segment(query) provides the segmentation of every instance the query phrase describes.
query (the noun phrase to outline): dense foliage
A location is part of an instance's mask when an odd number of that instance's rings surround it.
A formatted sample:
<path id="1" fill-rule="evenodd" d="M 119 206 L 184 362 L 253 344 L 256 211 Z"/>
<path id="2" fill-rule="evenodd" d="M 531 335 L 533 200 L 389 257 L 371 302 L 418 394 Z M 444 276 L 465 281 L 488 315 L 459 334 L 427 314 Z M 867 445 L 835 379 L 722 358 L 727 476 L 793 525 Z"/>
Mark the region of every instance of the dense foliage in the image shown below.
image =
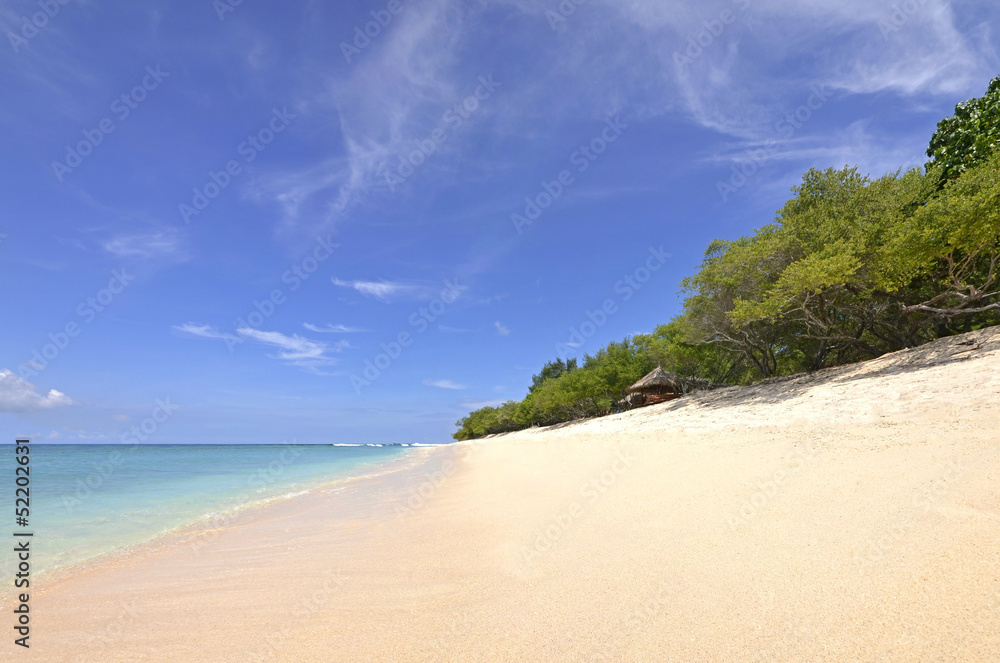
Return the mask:
<path id="1" fill-rule="evenodd" d="M 936 131 L 931 140 L 927 155 L 933 159 L 932 163 L 941 167 L 943 176 L 949 180 L 958 176 L 968 168 L 985 161 L 993 154 L 1000 138 L 1000 77 L 992 79 L 985 97 L 971 99 L 956 106 L 955 115 L 940 122 Z"/>
<path id="2" fill-rule="evenodd" d="M 923 170 L 889 174 L 874 180 L 851 168 L 808 171 L 774 220 L 747 237 L 711 242 L 698 272 L 681 282 L 686 297 L 683 314 L 652 332 L 612 343 L 578 365 L 575 359 L 547 362 L 522 401 L 478 409 L 459 421 L 455 438 L 461 440 L 603 414 L 621 409 L 627 387 L 658 365 L 682 376 L 733 385 L 867 359 L 939 338 L 1000 323 L 1000 151 L 993 150 L 999 133 L 1000 79 L 994 80 L 986 97 L 960 104 L 954 117 L 941 122 L 928 151 L 935 159 Z"/>

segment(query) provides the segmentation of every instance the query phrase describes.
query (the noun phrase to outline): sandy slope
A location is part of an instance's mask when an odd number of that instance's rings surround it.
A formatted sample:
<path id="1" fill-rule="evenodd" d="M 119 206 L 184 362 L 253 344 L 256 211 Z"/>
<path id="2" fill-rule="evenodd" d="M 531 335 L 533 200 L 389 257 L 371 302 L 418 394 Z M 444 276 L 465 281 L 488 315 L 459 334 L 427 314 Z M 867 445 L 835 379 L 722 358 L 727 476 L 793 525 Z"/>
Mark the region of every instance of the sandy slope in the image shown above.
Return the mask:
<path id="1" fill-rule="evenodd" d="M 747 389 L 702 394 L 655 407 L 554 429 L 530 431 L 448 448 L 421 450 L 388 480 L 366 482 L 335 493 L 307 495 L 250 515 L 212 535 L 164 542 L 121 561 L 78 574 L 34 598 L 33 661 L 1000 661 L 1000 330 L 943 342 L 858 365 Z"/>

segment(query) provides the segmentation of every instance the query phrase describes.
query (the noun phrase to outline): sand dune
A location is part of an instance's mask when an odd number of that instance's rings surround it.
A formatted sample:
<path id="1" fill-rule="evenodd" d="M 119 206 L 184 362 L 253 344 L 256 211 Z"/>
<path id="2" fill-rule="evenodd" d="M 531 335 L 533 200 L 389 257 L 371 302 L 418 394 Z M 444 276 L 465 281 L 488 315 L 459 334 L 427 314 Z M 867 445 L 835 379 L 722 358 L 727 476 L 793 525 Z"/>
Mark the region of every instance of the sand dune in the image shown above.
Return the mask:
<path id="1" fill-rule="evenodd" d="M 742 389 L 706 393 L 620 415 L 416 452 L 383 479 L 358 482 L 335 492 L 309 494 L 242 517 L 220 531 L 187 534 L 74 574 L 33 598 L 32 661 L 998 661 L 1000 651 L 1000 329 L 947 340 L 861 364 Z"/>

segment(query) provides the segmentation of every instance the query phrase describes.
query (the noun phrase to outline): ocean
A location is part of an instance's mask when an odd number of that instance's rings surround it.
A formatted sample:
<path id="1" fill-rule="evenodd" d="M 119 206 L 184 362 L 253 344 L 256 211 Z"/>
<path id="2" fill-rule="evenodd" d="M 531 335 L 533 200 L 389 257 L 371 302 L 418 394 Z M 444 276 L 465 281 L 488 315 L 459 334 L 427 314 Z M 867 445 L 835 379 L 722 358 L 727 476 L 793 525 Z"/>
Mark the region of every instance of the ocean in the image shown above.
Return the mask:
<path id="1" fill-rule="evenodd" d="M 339 445 L 56 445 L 30 444 L 30 511 L 28 531 L 35 532 L 32 541 L 32 573 L 47 572 L 85 561 L 224 514 L 261 505 L 349 479 L 378 473 L 411 451 L 407 446 Z M 0 476 L 10 503 L 8 527 L 14 527 L 15 446 L 0 444 Z M 12 555 L 4 555 L 0 564 L 9 564 Z"/>

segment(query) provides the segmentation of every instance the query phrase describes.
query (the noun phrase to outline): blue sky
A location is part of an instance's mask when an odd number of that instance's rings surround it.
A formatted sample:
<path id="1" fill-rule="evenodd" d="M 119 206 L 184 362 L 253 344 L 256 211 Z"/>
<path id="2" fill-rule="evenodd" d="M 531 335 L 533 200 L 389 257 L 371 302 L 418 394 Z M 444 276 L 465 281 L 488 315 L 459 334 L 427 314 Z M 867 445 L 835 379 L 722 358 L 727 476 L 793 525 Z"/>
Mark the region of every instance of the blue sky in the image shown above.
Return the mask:
<path id="1" fill-rule="evenodd" d="M 582 354 L 667 321 L 679 311 L 678 281 L 695 269 L 712 238 L 736 238 L 769 221 L 806 168 L 853 165 L 873 174 L 919 166 L 933 128 L 959 101 L 982 94 L 1000 68 L 994 31 L 1000 12 L 994 2 L 915 0 L 899 3 L 745 0 L 671 3 L 630 0 L 409 1 L 125 3 L 0 0 L 0 121 L 3 125 L 0 259 L 4 320 L 0 328 L 0 434 L 54 442 L 116 442 L 135 429 L 149 442 L 445 442 L 468 409 L 524 395 L 532 374 L 561 349 Z"/>

